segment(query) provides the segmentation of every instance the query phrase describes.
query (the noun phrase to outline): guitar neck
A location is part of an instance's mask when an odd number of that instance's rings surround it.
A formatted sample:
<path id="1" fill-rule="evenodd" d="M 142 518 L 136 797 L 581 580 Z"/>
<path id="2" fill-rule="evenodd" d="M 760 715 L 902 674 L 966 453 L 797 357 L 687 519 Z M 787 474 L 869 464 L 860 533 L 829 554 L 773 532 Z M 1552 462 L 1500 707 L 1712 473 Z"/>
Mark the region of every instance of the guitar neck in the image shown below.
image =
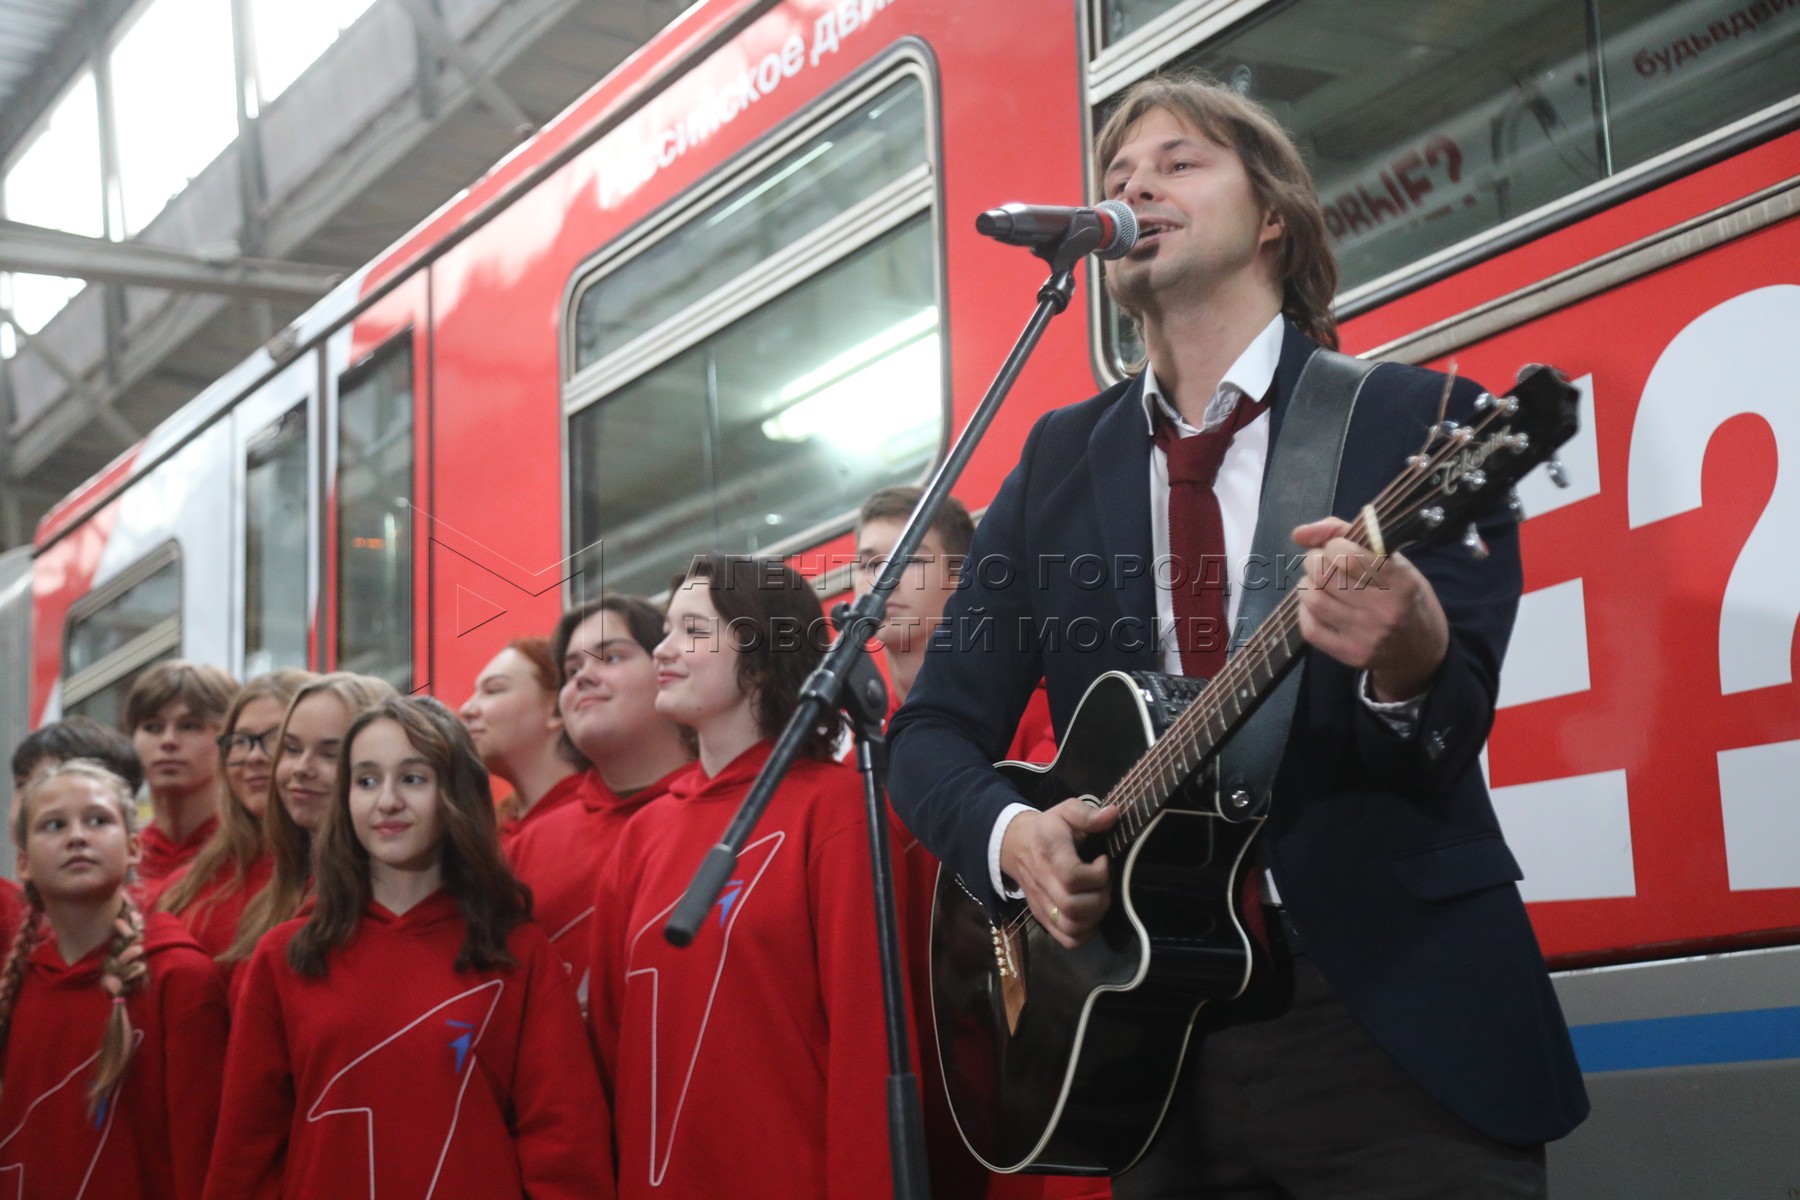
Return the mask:
<path id="1" fill-rule="evenodd" d="M 1443 419 L 1451 391 L 1447 378 L 1438 416 L 1419 452 L 1409 458 L 1402 473 L 1357 515 L 1342 536 L 1381 555 L 1447 540 L 1468 521 L 1464 544 L 1478 555 L 1487 553 L 1473 522 L 1500 502 L 1526 472 L 1545 461 L 1577 431 L 1579 393 L 1553 368 L 1532 365 L 1522 370 L 1513 392 L 1498 399 L 1485 393 L 1475 401 L 1476 420 L 1465 426 Z M 1109 792 L 1105 802 L 1121 809 L 1120 818 L 1108 835 L 1108 851 L 1121 854 L 1168 804 L 1176 793 L 1262 703 L 1300 659 L 1305 643 L 1299 628 L 1300 591 L 1290 586 L 1272 612 L 1198 697 Z M 1551 463 L 1553 480 L 1563 481 L 1558 464 Z"/>
<path id="2" fill-rule="evenodd" d="M 1298 663 L 1306 645 L 1299 628 L 1299 593 L 1291 590 L 1217 675 L 1105 798 L 1107 803 L 1121 808 L 1120 820 L 1108 834 L 1108 851 L 1116 856 L 1123 853 L 1170 801 L 1182 786 L 1247 719 Z"/>

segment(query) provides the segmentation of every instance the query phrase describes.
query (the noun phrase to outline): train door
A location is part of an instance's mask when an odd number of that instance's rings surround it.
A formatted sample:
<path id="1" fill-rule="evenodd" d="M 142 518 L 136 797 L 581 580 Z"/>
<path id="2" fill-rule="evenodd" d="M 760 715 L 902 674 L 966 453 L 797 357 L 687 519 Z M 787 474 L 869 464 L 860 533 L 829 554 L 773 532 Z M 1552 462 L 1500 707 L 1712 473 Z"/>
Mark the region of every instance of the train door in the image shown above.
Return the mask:
<path id="1" fill-rule="evenodd" d="M 309 635 L 318 592 L 319 563 L 317 461 L 320 357 L 311 351 L 287 367 L 234 410 L 236 494 L 241 497 L 230 560 L 232 665 L 245 680 L 278 667 L 307 667 L 314 661 Z"/>
<path id="2" fill-rule="evenodd" d="M 327 497 L 323 522 L 325 603 L 320 606 L 317 660 L 323 669 L 350 671 L 382 677 L 405 694 L 428 687 L 430 630 L 425 616 L 428 587 L 428 530 L 416 513 L 431 506 L 429 446 L 431 377 L 428 293 L 424 274 L 405 280 L 327 341 L 325 381 L 328 418 L 325 434 Z"/>

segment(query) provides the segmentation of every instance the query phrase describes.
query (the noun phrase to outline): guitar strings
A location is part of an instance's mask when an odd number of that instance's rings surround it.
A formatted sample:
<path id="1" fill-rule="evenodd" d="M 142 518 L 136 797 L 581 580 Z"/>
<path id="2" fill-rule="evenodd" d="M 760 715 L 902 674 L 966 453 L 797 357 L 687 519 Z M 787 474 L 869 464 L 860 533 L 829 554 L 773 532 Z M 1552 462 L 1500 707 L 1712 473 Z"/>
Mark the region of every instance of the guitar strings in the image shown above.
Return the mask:
<path id="1" fill-rule="evenodd" d="M 1190 708 L 1183 712 L 1169 732 L 1173 733 L 1185 726 L 1209 726 L 1221 715 L 1223 698 L 1254 682 L 1255 664 L 1266 661 L 1277 640 L 1286 642 L 1299 628 L 1299 592 L 1290 592 L 1230 659 Z M 1179 783 L 1198 763 L 1183 772 L 1173 742 L 1185 739 L 1192 754 L 1194 739 L 1185 732 L 1175 739 L 1165 734 L 1109 791 L 1105 803 L 1120 807 L 1119 821 L 1106 835 L 1108 853 L 1115 856 L 1130 845 L 1119 840 L 1122 833 L 1134 840 L 1163 807 L 1150 777 L 1167 774 Z M 1372 511 L 1383 527 L 1406 508 L 1406 494 L 1420 481 L 1428 478 L 1489 425 L 1509 413 L 1498 403 L 1474 424 L 1463 428 L 1468 434 L 1442 435 L 1440 425 L 1433 426 L 1421 451 L 1408 459 L 1406 468 L 1356 517 L 1342 536 L 1363 544 L 1368 535 L 1364 516 Z M 1028 905 L 1001 928 L 1009 937 L 1038 921 Z"/>
<path id="2" fill-rule="evenodd" d="M 1298 626 L 1298 593 L 1291 593 L 1223 668 L 1218 680 L 1229 680 L 1229 686 L 1207 687 L 1200 700 L 1207 725 L 1220 714 L 1220 702 L 1206 702 L 1215 694 L 1221 699 L 1228 693 L 1235 694 L 1242 685 L 1255 683 L 1254 673 L 1276 640 L 1287 641 Z M 1405 496 L 1421 480 L 1430 476 L 1487 426 L 1503 414 L 1496 408 L 1470 428 L 1469 437 L 1449 436 L 1431 450 L 1438 437 L 1438 426 L 1434 426 L 1423 452 L 1409 459 L 1408 467 L 1366 507 L 1376 515 L 1378 524 L 1384 525 L 1406 507 Z M 1115 797 L 1135 784 L 1140 794 L 1117 802 L 1128 808 L 1127 816 L 1147 817 L 1155 814 L 1137 812 L 1147 774 L 1179 771 L 1179 763 L 1163 761 L 1176 757 L 1171 750 L 1151 750 L 1115 786 L 1110 794 Z M 1369 530 L 1361 513 L 1346 531 L 1345 537 L 1367 544 Z M 1193 726 L 1203 724 L 1199 717 L 1189 720 L 1178 719 L 1178 723 Z"/>

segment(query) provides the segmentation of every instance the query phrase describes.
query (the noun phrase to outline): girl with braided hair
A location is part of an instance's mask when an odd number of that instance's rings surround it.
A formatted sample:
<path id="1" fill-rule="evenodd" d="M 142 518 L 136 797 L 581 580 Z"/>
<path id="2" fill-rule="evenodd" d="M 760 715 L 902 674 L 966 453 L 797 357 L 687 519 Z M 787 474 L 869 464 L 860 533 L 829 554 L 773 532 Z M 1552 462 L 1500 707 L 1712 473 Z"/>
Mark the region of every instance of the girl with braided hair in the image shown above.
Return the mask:
<path id="1" fill-rule="evenodd" d="M 79 759 L 40 769 L 20 796 L 13 828 L 28 914 L 0 973 L 0 1174 L 31 1200 L 100 1196 L 115 1200 L 175 1200 L 200 1194 L 218 1114 L 226 1033 L 224 989 L 211 960 L 172 915 L 141 912 L 126 890 L 141 852 L 135 805 L 125 782 L 96 762 Z"/>
<path id="2" fill-rule="evenodd" d="M 613 1189 L 608 1112 L 567 973 L 543 930 L 531 921 L 531 896 L 504 864 L 486 769 L 459 720 L 434 698 L 389 699 L 358 715 L 344 736 L 343 766 L 315 843 L 316 889 L 309 913 L 274 928 L 241 972 L 226 1074 L 224 1112 L 205 1189 L 206 1200 L 280 1196 L 288 1200 L 329 1200 L 362 1195 L 471 1200 L 611 1200 Z"/>

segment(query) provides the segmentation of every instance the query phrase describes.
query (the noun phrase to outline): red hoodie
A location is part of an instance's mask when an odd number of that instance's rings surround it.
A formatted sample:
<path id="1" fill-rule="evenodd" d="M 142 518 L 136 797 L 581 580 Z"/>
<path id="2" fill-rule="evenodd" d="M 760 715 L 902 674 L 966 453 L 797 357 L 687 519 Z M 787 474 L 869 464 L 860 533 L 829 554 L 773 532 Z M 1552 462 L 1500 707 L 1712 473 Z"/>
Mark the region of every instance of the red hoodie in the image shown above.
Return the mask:
<path id="1" fill-rule="evenodd" d="M 31 953 L 6 1042 L 0 1114 L 0 1191 L 32 1200 L 72 1200 L 80 1196 L 122 1200 L 187 1200 L 200 1194 L 218 1116 L 226 1034 L 226 1012 L 222 986 L 210 959 L 172 916 L 154 912 L 147 917 L 144 942 L 150 980 L 125 1002 L 137 1045 L 116 1097 L 97 1121 L 88 1113 L 88 1091 L 112 1000 L 99 984 L 106 943 L 73 964 L 65 964 L 52 934 Z"/>
<path id="2" fill-rule="evenodd" d="M 221 869 L 180 913 L 174 914 L 215 961 L 233 944 L 241 918 L 250 901 L 269 880 L 273 872 L 273 857 L 265 852 L 252 862 L 249 872 L 239 884 L 236 868 L 229 865 Z M 191 868 L 191 864 L 163 882 L 159 895 L 168 892 Z M 218 968 L 229 985 L 236 971 L 237 963 L 217 963 Z"/>
<path id="3" fill-rule="evenodd" d="M 20 885 L 9 879 L 0 879 L 0 962 L 4 962 L 5 957 L 9 952 L 27 912 L 27 907 Z"/>
<path id="4" fill-rule="evenodd" d="M 620 1197 L 864 1200 L 891 1194 L 885 1103 L 887 1064 L 863 802 L 857 774 L 837 764 L 800 761 L 775 797 L 693 945 L 677 951 L 663 938 L 663 924 L 707 849 L 716 843 L 771 749 L 763 741 L 709 779 L 698 765 L 673 780 L 667 798 L 638 812 L 622 833 L 597 897 L 590 1020 L 615 1116 Z"/>
<path id="5" fill-rule="evenodd" d="M 574 778 L 581 783 L 576 803 L 565 804 L 542 819 L 524 825 L 507 852 L 516 875 L 532 889 L 534 916 L 569 969 L 584 1005 L 589 991 L 589 956 L 592 938 L 590 918 L 594 910 L 596 884 L 628 819 L 641 808 L 665 794 L 672 779 L 692 768 L 687 765 L 623 798 L 612 791 L 594 769 Z"/>
<path id="6" fill-rule="evenodd" d="M 453 966 L 467 929 L 454 900 L 442 889 L 400 916 L 372 903 L 351 941 L 329 953 L 324 976 L 303 977 L 288 964 L 287 947 L 305 921 L 284 922 L 262 940 L 244 971 L 227 1064 L 224 1111 L 204 1192 L 208 1200 L 345 1200 L 366 1195 L 372 1200 L 517 1200 L 605 1200 L 613 1195 L 609 1131 L 605 1103 L 590 1058 L 581 1051 L 583 1032 L 566 971 L 536 924 L 521 924 L 508 940 L 515 967 L 457 972 Z"/>
<path id="7" fill-rule="evenodd" d="M 580 773 L 573 773 L 558 781 L 521 817 L 504 819 L 499 822 L 499 835 L 502 849 L 510 858 L 514 841 L 525 831 L 549 815 L 574 804 L 584 785 L 585 776 Z"/>
<path id="8" fill-rule="evenodd" d="M 152 822 L 145 825 L 140 834 L 141 857 L 137 867 L 138 883 L 144 894 L 152 899 L 161 891 L 160 882 L 191 861 L 218 828 L 219 820 L 214 815 L 179 842 L 172 839 Z"/>

